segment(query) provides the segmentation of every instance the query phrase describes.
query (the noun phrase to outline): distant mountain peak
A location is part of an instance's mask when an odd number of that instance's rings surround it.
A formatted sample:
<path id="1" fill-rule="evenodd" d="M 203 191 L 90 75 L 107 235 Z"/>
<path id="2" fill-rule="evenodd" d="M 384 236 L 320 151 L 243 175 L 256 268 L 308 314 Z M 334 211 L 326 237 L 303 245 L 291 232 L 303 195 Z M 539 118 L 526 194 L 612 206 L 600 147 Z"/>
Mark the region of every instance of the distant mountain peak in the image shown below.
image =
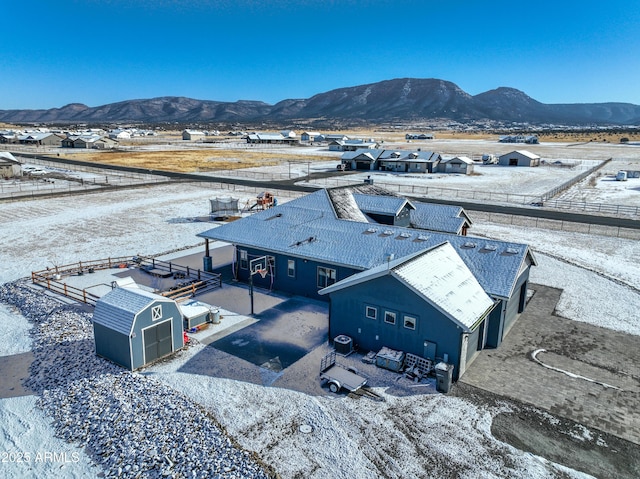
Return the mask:
<path id="1" fill-rule="evenodd" d="M 379 82 L 336 89 L 315 95 L 307 99 L 285 99 L 273 106 L 261 101 L 241 100 L 234 102 L 198 100 L 182 96 L 167 96 L 148 99 L 127 100 L 91 108 L 81 103 L 72 103 L 60 108 L 45 110 L 0 110 L 0 122 L 120 122 L 125 121 L 148 122 L 212 123 L 251 122 L 281 122 L 303 121 L 308 123 L 318 119 L 339 121 L 341 125 L 441 119 L 449 119 L 461 122 L 484 120 L 508 122 L 583 124 L 637 124 L 640 120 L 640 106 L 626 103 L 551 105 L 540 103 L 518 89 L 503 86 L 472 96 L 450 81 L 433 78 L 396 78 Z"/>

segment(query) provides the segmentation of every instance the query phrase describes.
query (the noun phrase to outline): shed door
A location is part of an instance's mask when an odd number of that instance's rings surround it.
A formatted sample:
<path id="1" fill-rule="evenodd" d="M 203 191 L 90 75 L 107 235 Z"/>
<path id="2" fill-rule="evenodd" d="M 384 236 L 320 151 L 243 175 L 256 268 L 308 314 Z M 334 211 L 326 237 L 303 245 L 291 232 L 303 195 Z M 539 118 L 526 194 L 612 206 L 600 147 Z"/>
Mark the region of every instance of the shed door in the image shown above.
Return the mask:
<path id="1" fill-rule="evenodd" d="M 172 352 L 171 318 L 168 320 L 154 326 L 147 328 L 143 331 L 144 339 L 144 350 L 145 354 L 144 358 L 145 364 L 155 360 Z"/>

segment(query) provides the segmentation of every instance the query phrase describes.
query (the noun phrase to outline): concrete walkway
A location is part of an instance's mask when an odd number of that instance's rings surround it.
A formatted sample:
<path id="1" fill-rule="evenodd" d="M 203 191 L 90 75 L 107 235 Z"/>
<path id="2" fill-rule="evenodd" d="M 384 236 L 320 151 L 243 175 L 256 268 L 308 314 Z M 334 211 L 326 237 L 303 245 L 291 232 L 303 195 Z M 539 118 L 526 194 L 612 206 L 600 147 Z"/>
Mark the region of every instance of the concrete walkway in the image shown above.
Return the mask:
<path id="1" fill-rule="evenodd" d="M 622 333 L 559 317 L 553 314 L 562 290 L 537 285 L 530 285 L 535 292 L 526 309 L 498 349 L 482 351 L 459 381 L 487 391 L 533 405 L 590 427 L 612 434 L 640 445 L 640 337 Z M 532 353 L 539 349 L 545 349 L 536 356 L 540 362 L 555 369 L 545 367 L 532 359 Z"/>

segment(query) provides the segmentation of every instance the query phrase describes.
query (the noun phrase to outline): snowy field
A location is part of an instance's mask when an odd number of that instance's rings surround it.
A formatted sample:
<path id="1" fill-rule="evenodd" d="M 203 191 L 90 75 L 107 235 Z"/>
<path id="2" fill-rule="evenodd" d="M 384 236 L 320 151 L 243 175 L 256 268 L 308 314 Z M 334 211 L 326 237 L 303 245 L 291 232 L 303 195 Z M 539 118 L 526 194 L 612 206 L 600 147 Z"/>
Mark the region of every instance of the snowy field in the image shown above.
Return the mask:
<path id="1" fill-rule="evenodd" d="M 456 471 L 454 477 L 521 478 L 590 477 L 516 449 L 495 439 L 490 432 L 491 418 L 509 407 L 502 404 L 483 409 L 464 399 L 437 395 L 402 397 L 387 395 L 384 403 L 329 396 L 313 397 L 292 391 L 178 372 L 179 366 L 199 351 L 199 345 L 182 353 L 176 361 L 155 366 L 145 378 L 161 388 L 168 387 L 209 411 L 241 446 L 255 452 L 284 478 L 444 477 L 445 471 Z M 217 191 L 200 186 L 183 184 L 66 198 L 0 204 L 0 238 L 2 242 L 0 284 L 29 276 L 31 271 L 82 260 L 138 254 L 153 254 L 199 243 L 196 234 L 212 226 L 190 220 L 208 213 L 208 199 L 231 194 L 229 190 Z M 532 282 L 565 289 L 557 312 L 567 318 L 640 335 L 637 309 L 640 304 L 640 247 L 637 241 L 497 225 L 476 222 L 470 234 L 531 244 L 539 264 L 532 272 Z M 51 419 L 32 396 L 0 399 L 0 452 L 64 452 L 72 459 L 68 462 L 2 463 L 0 470 L 5 478 L 42 477 L 99 477 L 101 470 L 76 442 L 68 443 L 55 436 Z M 7 356 L 32 350 L 33 344 L 27 333 L 32 325 L 12 308 L 0 304 L 0 355 Z M 231 193 L 243 204 L 255 195 Z M 616 301 L 599 302 L 594 291 Z M 65 398 L 49 398 L 50 404 L 64 404 Z M 312 433 L 301 433 L 300 425 L 311 425 Z"/>

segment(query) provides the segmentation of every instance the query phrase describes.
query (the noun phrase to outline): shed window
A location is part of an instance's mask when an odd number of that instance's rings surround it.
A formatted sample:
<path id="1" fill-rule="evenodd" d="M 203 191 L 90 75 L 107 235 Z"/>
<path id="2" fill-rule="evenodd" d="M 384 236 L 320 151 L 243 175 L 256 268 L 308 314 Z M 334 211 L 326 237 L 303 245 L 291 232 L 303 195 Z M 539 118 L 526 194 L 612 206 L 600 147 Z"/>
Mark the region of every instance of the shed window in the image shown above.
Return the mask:
<path id="1" fill-rule="evenodd" d="M 295 267 L 296 265 L 295 260 L 291 259 L 289 259 L 287 264 L 287 268 L 288 276 L 294 278 L 295 278 Z"/>
<path id="2" fill-rule="evenodd" d="M 247 269 L 248 267 L 248 254 L 247 250 L 240 250 L 240 268 L 243 269 Z"/>
<path id="3" fill-rule="evenodd" d="M 417 319 L 414 317 L 405 315 L 404 318 L 404 327 L 411 330 L 415 330 L 416 329 Z"/>
<path id="4" fill-rule="evenodd" d="M 366 317 L 370 319 L 376 320 L 377 318 L 377 308 L 375 307 L 370 306 L 366 306 Z"/>
<path id="5" fill-rule="evenodd" d="M 317 274 L 317 285 L 320 289 L 331 285 L 336 282 L 336 271 L 333 269 L 322 267 L 318 267 Z"/>
<path id="6" fill-rule="evenodd" d="M 396 322 L 396 314 L 395 312 L 385 311 L 384 322 L 390 324 L 395 324 Z"/>
<path id="7" fill-rule="evenodd" d="M 152 307 L 151 313 L 152 317 L 152 321 L 154 321 L 158 320 L 162 318 L 162 307 L 163 306 L 160 305 Z"/>

